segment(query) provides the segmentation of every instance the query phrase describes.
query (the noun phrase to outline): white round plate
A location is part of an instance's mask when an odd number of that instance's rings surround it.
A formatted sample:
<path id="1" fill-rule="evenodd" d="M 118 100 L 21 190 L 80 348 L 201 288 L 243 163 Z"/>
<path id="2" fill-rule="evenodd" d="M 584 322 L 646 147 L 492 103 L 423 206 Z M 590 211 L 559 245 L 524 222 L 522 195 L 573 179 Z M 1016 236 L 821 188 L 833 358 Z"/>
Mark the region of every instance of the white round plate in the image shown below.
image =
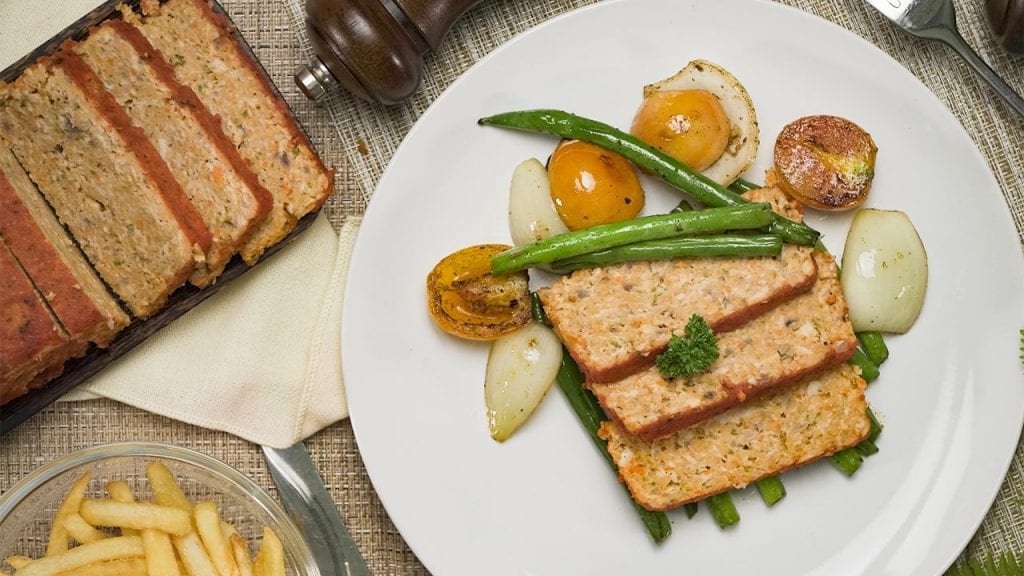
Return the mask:
<path id="1" fill-rule="evenodd" d="M 921 83 L 875 47 L 843 29 L 791 8 L 753 0 L 657 0 L 602 3 L 547 22 L 501 47 L 466 73 L 426 112 L 398 150 L 374 194 L 355 247 L 346 293 L 342 339 L 344 374 L 355 434 L 371 480 L 399 531 L 428 569 L 436 575 L 701 574 L 935 576 L 943 571 L 967 543 L 992 502 L 1012 456 L 1024 419 L 1024 370 L 1018 360 L 1018 331 L 1024 324 L 1024 260 L 1004 199 L 984 160 L 955 119 Z M 829 113 L 852 119 L 871 133 L 878 146 L 877 175 L 868 206 L 906 211 L 917 226 L 930 257 L 930 282 L 924 311 L 909 335 L 890 338 L 891 357 L 867 395 L 885 424 L 879 452 L 850 480 L 823 461 L 783 475 L 789 496 L 769 510 L 750 488 L 736 495 L 741 524 L 722 532 L 704 509 L 691 521 L 680 510 L 670 514 L 674 533 L 662 545 L 653 544 L 619 484 L 555 386 L 531 420 L 504 444 L 489 438 L 482 388 L 488 345 L 448 337 L 433 325 L 426 308 L 425 277 L 437 261 L 455 250 L 478 243 L 510 243 L 506 214 L 509 180 L 515 164 L 529 157 L 547 158 L 555 143 L 554 138 L 476 125 L 480 116 L 518 109 L 560 108 L 627 128 L 646 84 L 667 77 L 695 58 L 708 59 L 729 69 L 749 90 L 760 118 L 761 150 L 748 179 L 759 180 L 770 162 L 774 137 L 786 123 L 806 114 Z M 829 249 L 841 254 L 850 215 L 810 214 L 808 222 L 824 232 Z M 671 190 L 648 180 L 648 213 L 667 209 L 679 199 Z"/>

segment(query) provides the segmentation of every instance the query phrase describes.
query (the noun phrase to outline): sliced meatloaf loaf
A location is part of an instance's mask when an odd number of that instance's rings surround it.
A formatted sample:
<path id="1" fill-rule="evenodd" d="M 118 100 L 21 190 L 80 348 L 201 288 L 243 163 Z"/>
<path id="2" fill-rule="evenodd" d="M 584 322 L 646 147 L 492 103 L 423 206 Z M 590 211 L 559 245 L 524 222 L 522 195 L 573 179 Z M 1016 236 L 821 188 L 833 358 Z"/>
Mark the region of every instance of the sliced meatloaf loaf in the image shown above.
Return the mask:
<path id="1" fill-rule="evenodd" d="M 590 382 L 614 382 L 652 365 L 657 355 L 664 351 L 672 335 L 682 333 L 688 319 L 694 314 L 702 316 L 716 332 L 726 331 L 741 325 L 777 304 L 809 289 L 817 277 L 811 248 L 786 244 L 779 257 L 699 259 L 628 263 L 577 271 L 540 290 L 539 295 L 555 330 Z M 758 202 L 770 202 L 776 210 L 790 217 L 799 217 L 800 211 L 779 189 L 760 189 L 747 192 L 747 199 Z"/>
<path id="2" fill-rule="evenodd" d="M 254 263 L 266 248 L 284 237 L 295 225 L 298 219 L 320 207 L 332 189 L 332 174 L 323 164 L 302 132 L 288 114 L 284 102 L 275 96 L 268 82 L 227 29 L 224 19 L 216 14 L 205 0 L 171 0 L 163 4 L 152 1 L 143 2 L 141 15 L 123 7 L 123 19 L 137 27 L 174 68 L 178 81 L 190 87 L 213 113 L 221 118 L 223 130 L 255 171 L 261 184 L 275 197 L 273 210 L 242 251 L 243 258 L 250 264 Z"/>
<path id="3" fill-rule="evenodd" d="M 53 316 L 5 244 L 0 239 L 0 404 L 4 404 L 43 383 L 50 377 L 57 375 L 66 359 L 81 352 L 85 346 L 70 339 Z"/>
<path id="4" fill-rule="evenodd" d="M 120 20 L 111 20 L 92 30 L 88 38 L 75 45 L 74 49 L 88 64 L 136 125 L 142 129 L 158 151 L 212 233 L 212 242 L 204 263 L 192 274 L 191 282 L 200 287 L 208 285 L 221 273 L 232 256 L 241 248 L 272 208 L 273 199 L 225 136 L 219 122 L 199 100 L 193 91 L 177 82 L 172 68 L 137 29 Z"/>
<path id="5" fill-rule="evenodd" d="M 653 510 L 666 510 L 734 488 L 741 488 L 755 481 L 813 461 L 857 444 L 868 435 L 870 427 L 864 390 L 866 385 L 851 366 L 844 364 L 801 383 L 735 408 L 693 427 L 652 442 L 644 441 L 623 431 L 616 423 L 605 422 L 598 433 L 608 441 L 608 450 L 619 469 L 620 476 L 636 500 L 644 507 Z"/>
<path id="6" fill-rule="evenodd" d="M 210 232 L 151 143 L 129 118 L 80 57 L 66 47 L 61 52 L 28 68 L 14 83 L 0 87 L 0 133 L 103 279 L 138 317 L 148 317 L 162 306 L 170 292 L 182 284 L 205 255 L 211 243 Z"/>
<path id="7" fill-rule="evenodd" d="M 718 335 L 720 358 L 704 372 L 691 378 L 664 379 L 657 367 L 651 367 L 613 383 L 592 383 L 590 387 L 606 412 L 628 432 L 648 440 L 664 436 L 718 414 L 753 397 L 794 382 L 847 361 L 854 353 L 858 342 L 847 316 L 847 306 L 840 287 L 837 268 L 833 258 L 823 251 L 814 254 L 819 278 L 811 290 L 775 307 L 738 328 Z"/>
<path id="8" fill-rule="evenodd" d="M 72 339 L 104 346 L 129 322 L 129 318 L 112 296 L 68 235 L 6 145 L 0 142 L 0 235 Z"/>

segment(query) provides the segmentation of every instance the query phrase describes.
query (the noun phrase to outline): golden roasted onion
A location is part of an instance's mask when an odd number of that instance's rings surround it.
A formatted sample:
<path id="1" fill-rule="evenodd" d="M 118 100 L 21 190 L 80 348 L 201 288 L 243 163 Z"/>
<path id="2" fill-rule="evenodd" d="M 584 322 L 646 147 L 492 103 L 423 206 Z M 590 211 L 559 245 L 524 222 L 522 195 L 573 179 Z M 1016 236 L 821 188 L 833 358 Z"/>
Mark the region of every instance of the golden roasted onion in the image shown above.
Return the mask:
<path id="1" fill-rule="evenodd" d="M 877 147 L 870 135 L 855 123 L 837 116 L 818 115 L 801 118 L 785 126 L 776 140 L 774 151 L 775 170 L 783 191 L 807 206 L 824 210 L 846 210 L 862 204 L 866 199 L 872 184 Z"/>
<path id="2" fill-rule="evenodd" d="M 475 340 L 492 340 L 525 326 L 532 319 L 527 271 L 500 276 L 490 274 L 490 260 L 492 256 L 512 247 L 500 244 L 484 244 L 464 248 L 442 259 L 427 276 L 427 294 L 430 313 L 436 324 L 444 331 L 455 336 Z"/>

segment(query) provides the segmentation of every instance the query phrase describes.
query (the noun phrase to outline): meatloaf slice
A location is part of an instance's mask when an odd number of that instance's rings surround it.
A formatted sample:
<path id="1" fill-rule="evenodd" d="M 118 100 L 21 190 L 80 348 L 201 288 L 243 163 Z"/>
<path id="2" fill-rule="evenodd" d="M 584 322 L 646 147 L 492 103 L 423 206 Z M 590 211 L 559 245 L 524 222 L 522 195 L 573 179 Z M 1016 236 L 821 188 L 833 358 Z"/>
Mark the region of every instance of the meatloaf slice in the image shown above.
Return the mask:
<path id="1" fill-rule="evenodd" d="M 122 309 L 70 238 L 6 145 L 0 142 L 0 235 L 72 339 L 104 346 L 129 322 L 129 317 Z"/>
<path id="2" fill-rule="evenodd" d="M 688 379 L 664 379 L 657 367 L 651 367 L 613 383 L 593 383 L 590 387 L 606 412 L 628 432 L 648 440 L 664 436 L 718 414 L 751 398 L 847 361 L 853 354 L 858 343 L 847 315 L 847 307 L 838 279 L 838 270 L 833 258 L 825 252 L 816 252 L 814 256 L 819 278 L 811 290 L 779 305 L 738 328 L 718 335 L 720 358 L 705 372 Z"/>
<path id="3" fill-rule="evenodd" d="M 225 136 L 218 121 L 199 100 L 193 91 L 177 82 L 172 68 L 137 29 L 120 20 L 111 20 L 94 29 L 87 39 L 74 45 L 74 49 L 92 69 L 132 120 L 156 146 L 160 154 L 212 233 L 212 242 L 205 261 L 192 275 L 191 282 L 200 287 L 210 284 L 223 270 L 230 259 L 245 243 L 272 208 L 273 199 Z"/>
<path id="4" fill-rule="evenodd" d="M 864 391 L 866 384 L 851 366 L 844 364 L 795 385 L 745 404 L 692 427 L 650 443 L 629 434 L 612 422 L 605 422 L 598 433 L 608 441 L 608 450 L 619 469 L 620 476 L 635 499 L 644 507 L 653 510 L 666 510 L 734 488 L 741 488 L 758 480 L 813 461 L 857 444 L 868 435 L 870 428 Z"/>
<path id="5" fill-rule="evenodd" d="M 57 56 L 37 62 L 10 85 L 0 86 L 0 134 L 105 281 L 138 317 L 147 317 L 160 309 L 169 294 L 189 277 L 197 262 L 201 262 L 211 243 L 210 233 L 149 140 L 132 122 L 80 57 L 65 47 Z"/>
<path id="6" fill-rule="evenodd" d="M 289 115 L 283 101 L 276 97 L 267 80 L 231 35 L 224 18 L 214 13 L 208 2 L 201 0 L 171 0 L 163 4 L 149 0 L 142 3 L 142 15 L 122 7 L 123 20 L 136 26 L 174 68 L 178 81 L 194 90 L 202 102 L 221 120 L 224 131 L 256 173 L 260 182 L 274 196 L 274 205 L 270 214 L 242 251 L 243 258 L 250 264 L 254 263 L 266 248 L 282 238 L 293 229 L 299 218 L 319 208 L 332 190 L 332 174 L 323 164 L 303 133 Z"/>
<path id="7" fill-rule="evenodd" d="M 53 316 L 6 245 L 0 239 L 0 406 L 24 394 L 45 381 L 40 375 L 47 377 L 55 376 L 69 357 L 81 353 L 85 346 L 71 340 Z"/>
<path id="8" fill-rule="evenodd" d="M 555 330 L 583 372 L 588 382 L 614 382 L 652 365 L 657 355 L 664 351 L 673 334 L 681 334 L 692 314 L 701 315 L 716 332 L 723 332 L 741 325 L 772 307 L 809 289 L 817 276 L 811 248 L 786 244 L 778 257 L 697 259 L 628 263 L 577 271 L 540 290 L 539 295 Z M 800 218 L 799 208 L 777 188 L 747 191 L 746 196 L 750 201 L 771 203 L 776 211 L 793 218 Z"/>

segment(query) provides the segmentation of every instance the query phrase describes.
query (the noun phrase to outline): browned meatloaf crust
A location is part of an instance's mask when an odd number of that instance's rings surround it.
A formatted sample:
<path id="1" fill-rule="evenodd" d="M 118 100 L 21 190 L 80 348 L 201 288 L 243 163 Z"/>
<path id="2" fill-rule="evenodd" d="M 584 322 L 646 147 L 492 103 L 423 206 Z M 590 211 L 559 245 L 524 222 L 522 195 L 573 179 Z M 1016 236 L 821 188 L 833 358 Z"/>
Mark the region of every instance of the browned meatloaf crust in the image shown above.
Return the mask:
<path id="1" fill-rule="evenodd" d="M 169 294 L 186 280 L 210 246 L 211 236 L 196 208 L 192 205 L 145 134 L 137 128 L 80 57 L 66 47 L 54 58 L 44 59 L 27 69 L 13 84 L 0 86 L 0 133 L 101 276 L 138 317 L 146 317 L 160 309 Z"/>
<path id="2" fill-rule="evenodd" d="M 580 367 L 588 382 L 614 382 L 652 365 L 657 355 L 664 351 L 673 333 L 681 334 L 690 315 L 701 315 L 716 332 L 724 332 L 739 326 L 778 304 L 808 290 L 817 276 L 811 248 L 786 244 L 779 257 L 698 259 L 627 263 L 578 271 L 539 291 L 544 308 L 558 335 Z M 800 211 L 779 189 L 750 190 L 745 196 L 755 202 L 770 202 L 776 210 L 792 218 L 800 218 Z"/>
<path id="3" fill-rule="evenodd" d="M 220 123 L 199 100 L 193 91 L 176 81 L 173 69 L 137 29 L 120 20 L 111 20 L 92 30 L 86 39 L 74 45 L 74 49 L 92 69 L 121 106 L 154 144 L 186 194 L 199 211 L 212 234 L 212 244 L 205 261 L 192 276 L 191 283 L 201 287 L 210 284 L 223 270 L 230 259 L 246 242 L 273 206 L 273 197 L 258 182 L 256 177 L 221 130 Z"/>
<path id="4" fill-rule="evenodd" d="M 664 379 L 657 367 L 651 367 L 613 383 L 596 383 L 589 386 L 609 416 L 615 420 L 628 432 L 647 440 L 662 437 L 707 419 L 752 398 L 843 363 L 853 355 L 858 343 L 847 315 L 847 306 L 840 287 L 837 268 L 832 257 L 823 251 L 814 254 L 819 278 L 811 290 L 777 306 L 736 329 L 719 335 L 720 358 L 703 373 L 688 379 Z"/>
<path id="5" fill-rule="evenodd" d="M 129 318 L 106 288 L 67 234 L 7 147 L 0 142 L 0 235 L 72 339 L 104 346 L 129 322 Z"/>
<path id="6" fill-rule="evenodd" d="M 81 352 L 85 346 L 69 339 L 38 294 L 30 281 L 18 264 L 5 243 L 0 240 L 0 404 L 4 404 L 46 381 L 39 376 L 49 377 L 56 375 L 66 359 Z"/>
<path id="7" fill-rule="evenodd" d="M 644 507 L 653 510 L 665 510 L 708 497 L 808 463 L 857 444 L 868 435 L 870 427 L 864 390 L 866 384 L 851 366 L 844 364 L 792 386 L 735 408 L 693 427 L 652 442 L 645 441 L 629 434 L 610 421 L 603 424 L 599 432 L 608 442 L 608 449 L 633 497 Z"/>
<path id="8" fill-rule="evenodd" d="M 293 229 L 299 218 L 319 208 L 332 190 L 332 174 L 323 164 L 302 132 L 289 115 L 283 101 L 276 97 L 267 80 L 231 35 L 224 20 L 204 0 L 171 0 L 163 4 L 150 1 L 143 2 L 142 16 L 124 7 L 122 11 L 124 20 L 136 26 L 173 66 L 179 82 L 190 87 L 213 113 L 220 117 L 224 131 L 243 157 L 253 167 L 262 185 L 274 196 L 274 208 L 242 251 L 243 258 L 250 264 L 254 263 L 266 248 L 282 238 Z"/>

